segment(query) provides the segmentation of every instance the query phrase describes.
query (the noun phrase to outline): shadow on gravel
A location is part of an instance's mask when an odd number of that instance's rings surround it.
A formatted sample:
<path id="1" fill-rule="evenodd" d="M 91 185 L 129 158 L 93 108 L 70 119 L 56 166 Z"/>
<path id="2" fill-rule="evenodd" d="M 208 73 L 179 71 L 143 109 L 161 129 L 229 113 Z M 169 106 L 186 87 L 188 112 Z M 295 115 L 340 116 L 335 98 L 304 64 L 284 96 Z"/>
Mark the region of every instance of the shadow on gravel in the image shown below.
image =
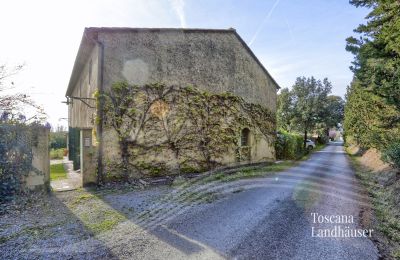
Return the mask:
<path id="1" fill-rule="evenodd" d="M 89 259 L 98 258 L 117 259 L 105 244 L 101 241 L 94 238 L 92 232 L 87 228 L 85 224 L 65 203 L 51 193 L 40 198 L 36 198 L 37 202 L 22 211 L 22 215 L 17 211 L 0 216 L 0 250 L 2 259 Z"/>

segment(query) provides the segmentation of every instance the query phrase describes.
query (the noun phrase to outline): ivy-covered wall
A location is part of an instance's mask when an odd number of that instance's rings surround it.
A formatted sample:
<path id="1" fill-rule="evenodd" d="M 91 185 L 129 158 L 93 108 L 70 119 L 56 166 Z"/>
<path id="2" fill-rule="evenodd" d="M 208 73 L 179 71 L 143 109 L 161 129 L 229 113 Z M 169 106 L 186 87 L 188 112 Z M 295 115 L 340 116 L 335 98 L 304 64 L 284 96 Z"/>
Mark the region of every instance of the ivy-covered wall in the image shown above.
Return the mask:
<path id="1" fill-rule="evenodd" d="M 271 161 L 275 160 L 274 140 L 276 123 L 275 114 L 263 106 L 246 102 L 243 98 L 228 93 L 216 94 L 203 91 L 191 86 L 186 87 L 170 86 L 163 84 L 149 84 L 142 86 L 135 86 L 124 82 L 114 83 L 110 91 L 97 97 L 104 100 L 103 137 L 105 173 L 107 178 L 134 178 L 146 176 L 158 176 L 172 174 L 205 171 L 219 166 L 254 162 Z M 241 134 L 246 127 L 250 133 L 244 143 Z"/>

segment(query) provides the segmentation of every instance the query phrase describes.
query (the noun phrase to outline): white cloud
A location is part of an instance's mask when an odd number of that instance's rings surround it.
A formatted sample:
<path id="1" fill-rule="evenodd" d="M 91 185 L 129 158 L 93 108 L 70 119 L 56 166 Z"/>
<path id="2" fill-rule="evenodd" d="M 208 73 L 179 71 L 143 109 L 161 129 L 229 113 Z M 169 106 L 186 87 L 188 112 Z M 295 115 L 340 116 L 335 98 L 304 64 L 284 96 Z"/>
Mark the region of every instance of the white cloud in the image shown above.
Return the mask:
<path id="1" fill-rule="evenodd" d="M 186 27 L 186 22 L 184 8 L 185 3 L 184 0 L 170 0 L 172 6 L 178 17 L 180 21 L 181 27 L 184 28 Z"/>

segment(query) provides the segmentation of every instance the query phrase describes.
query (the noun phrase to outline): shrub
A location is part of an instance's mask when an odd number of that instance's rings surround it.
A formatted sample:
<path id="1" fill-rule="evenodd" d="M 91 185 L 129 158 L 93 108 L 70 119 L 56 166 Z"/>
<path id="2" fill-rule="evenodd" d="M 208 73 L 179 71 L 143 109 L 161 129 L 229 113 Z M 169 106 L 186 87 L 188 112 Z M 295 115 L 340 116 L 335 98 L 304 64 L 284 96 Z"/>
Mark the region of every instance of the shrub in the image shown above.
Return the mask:
<path id="1" fill-rule="evenodd" d="M 382 159 L 383 161 L 388 163 L 394 167 L 400 169 L 400 140 L 390 145 L 383 151 L 382 155 Z"/>
<path id="2" fill-rule="evenodd" d="M 66 148 L 66 133 L 64 132 L 51 132 L 50 135 L 50 148 L 55 149 Z"/>
<path id="3" fill-rule="evenodd" d="M 65 156 L 65 150 L 67 149 L 62 148 L 60 149 L 51 149 L 50 154 L 50 159 L 63 159 L 64 154 Z"/>
<path id="4" fill-rule="evenodd" d="M 330 137 L 325 135 L 321 136 L 317 136 L 319 137 L 315 140 L 316 142 L 316 144 L 323 144 L 321 145 L 326 144 L 329 142 Z"/>
<path id="5" fill-rule="evenodd" d="M 305 152 L 304 148 L 303 147 L 303 138 L 301 135 L 284 132 L 280 132 L 277 137 L 276 145 L 275 146 L 277 159 L 297 159 L 303 156 Z"/>

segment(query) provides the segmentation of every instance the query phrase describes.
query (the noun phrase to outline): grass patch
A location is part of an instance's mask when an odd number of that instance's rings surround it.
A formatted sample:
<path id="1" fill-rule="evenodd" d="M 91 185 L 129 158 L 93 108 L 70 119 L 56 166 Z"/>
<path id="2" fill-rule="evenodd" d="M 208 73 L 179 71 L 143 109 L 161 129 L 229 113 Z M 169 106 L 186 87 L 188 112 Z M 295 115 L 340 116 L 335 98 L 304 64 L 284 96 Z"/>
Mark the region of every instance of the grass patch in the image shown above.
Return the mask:
<path id="1" fill-rule="evenodd" d="M 277 172 L 283 171 L 297 165 L 300 162 L 296 161 L 282 161 L 282 162 L 260 167 L 261 166 L 251 166 L 239 169 L 235 172 L 224 173 L 224 172 L 212 174 L 208 176 L 203 177 L 192 183 L 193 184 L 204 184 L 216 181 L 228 182 L 237 180 L 244 179 L 254 178 L 267 176 Z M 188 181 L 181 177 L 177 177 L 174 181 L 172 185 L 173 186 L 183 187 L 187 187 L 191 185 L 190 181 Z"/>
<path id="2" fill-rule="evenodd" d="M 395 200 L 394 188 L 391 186 L 383 186 L 378 180 L 380 173 L 375 172 L 362 165 L 359 161 L 360 156 L 352 155 L 349 154 L 351 161 L 357 177 L 368 192 L 371 198 L 373 209 L 378 223 L 374 228 L 382 233 L 389 242 L 386 246 L 389 246 L 389 250 L 392 257 L 396 259 L 400 258 L 400 209 Z"/>
<path id="3" fill-rule="evenodd" d="M 274 164 L 262 167 L 252 167 L 243 169 L 231 174 L 219 173 L 210 176 L 206 178 L 206 182 L 217 181 L 222 181 L 226 182 L 235 181 L 240 179 L 244 179 L 262 177 L 270 175 L 272 173 L 283 171 L 296 165 L 297 165 L 297 161 L 285 161 L 283 162 Z"/>
<path id="4" fill-rule="evenodd" d="M 80 195 L 75 198 L 75 199 L 72 203 L 73 206 L 75 206 L 85 201 L 96 198 L 96 196 L 90 193 L 84 193 Z"/>
<path id="5" fill-rule="evenodd" d="M 274 164 L 266 167 L 262 170 L 264 171 L 269 172 L 276 172 L 283 171 L 297 165 L 299 163 L 295 161 L 282 161 L 284 162 Z"/>
<path id="6" fill-rule="evenodd" d="M 55 180 L 66 179 L 67 177 L 67 175 L 62 163 L 58 164 L 54 164 L 50 165 L 50 179 L 51 181 Z"/>
<path id="7" fill-rule="evenodd" d="M 98 208 L 95 212 L 88 213 L 84 213 L 81 218 L 85 226 L 95 235 L 111 230 L 118 225 L 122 221 L 126 220 L 126 217 L 117 211 L 115 210 L 106 209 L 102 208 Z"/>
<path id="8" fill-rule="evenodd" d="M 80 219 L 83 224 L 92 235 L 96 235 L 104 232 L 109 231 L 116 227 L 122 221 L 126 220 L 126 216 L 122 213 L 114 209 L 110 206 L 103 200 L 101 196 L 84 191 L 82 193 L 76 196 L 72 202 L 67 205 L 74 215 Z"/>

